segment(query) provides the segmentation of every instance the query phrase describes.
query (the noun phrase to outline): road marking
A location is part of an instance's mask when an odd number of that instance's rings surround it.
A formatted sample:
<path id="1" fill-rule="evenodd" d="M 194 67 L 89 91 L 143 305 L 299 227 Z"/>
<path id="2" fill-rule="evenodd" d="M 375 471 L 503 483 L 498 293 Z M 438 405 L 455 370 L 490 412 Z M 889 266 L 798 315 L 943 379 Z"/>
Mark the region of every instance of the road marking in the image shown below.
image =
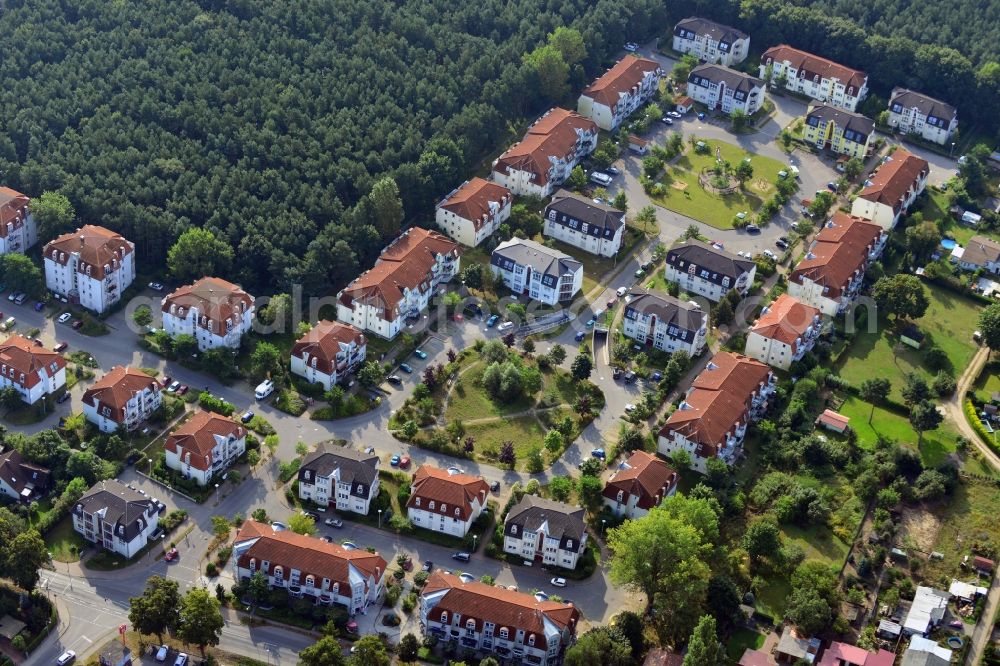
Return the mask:
<path id="1" fill-rule="evenodd" d="M 93 641 L 86 636 L 85 635 L 81 635 L 80 639 L 81 638 L 84 640 L 89 644 L 93 644 Z"/>

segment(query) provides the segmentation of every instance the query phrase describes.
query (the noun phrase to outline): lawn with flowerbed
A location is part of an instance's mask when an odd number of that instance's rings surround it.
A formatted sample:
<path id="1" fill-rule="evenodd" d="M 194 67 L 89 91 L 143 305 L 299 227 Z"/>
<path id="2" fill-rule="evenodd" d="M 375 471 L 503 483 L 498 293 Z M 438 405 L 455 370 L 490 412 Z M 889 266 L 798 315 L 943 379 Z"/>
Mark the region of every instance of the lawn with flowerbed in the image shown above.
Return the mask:
<path id="1" fill-rule="evenodd" d="M 748 216 L 756 211 L 766 199 L 776 192 L 775 182 L 779 177 L 777 173 L 789 167 L 777 160 L 748 152 L 737 146 L 716 140 L 704 140 L 708 150 L 697 151 L 693 146 L 673 164 L 667 168 L 660 180 L 665 186 L 663 195 L 651 197 L 653 201 L 663 207 L 721 229 L 733 229 L 733 220 L 738 213 L 745 212 Z M 728 162 L 734 167 L 748 157 L 754 170 L 753 176 L 738 191 L 727 194 L 716 194 L 705 189 L 699 182 L 699 176 L 703 170 L 716 167 L 717 151 L 723 161 Z"/>

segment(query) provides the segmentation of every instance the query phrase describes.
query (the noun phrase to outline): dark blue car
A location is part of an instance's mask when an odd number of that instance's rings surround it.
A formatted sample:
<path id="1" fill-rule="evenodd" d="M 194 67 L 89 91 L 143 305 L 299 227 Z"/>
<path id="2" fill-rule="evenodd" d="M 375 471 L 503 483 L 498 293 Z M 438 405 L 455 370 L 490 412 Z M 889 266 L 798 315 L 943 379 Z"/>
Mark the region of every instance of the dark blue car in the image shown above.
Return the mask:
<path id="1" fill-rule="evenodd" d="M 486 325 L 489 329 L 490 328 L 494 327 L 499 319 L 498 315 L 494 314 L 487 319 Z"/>

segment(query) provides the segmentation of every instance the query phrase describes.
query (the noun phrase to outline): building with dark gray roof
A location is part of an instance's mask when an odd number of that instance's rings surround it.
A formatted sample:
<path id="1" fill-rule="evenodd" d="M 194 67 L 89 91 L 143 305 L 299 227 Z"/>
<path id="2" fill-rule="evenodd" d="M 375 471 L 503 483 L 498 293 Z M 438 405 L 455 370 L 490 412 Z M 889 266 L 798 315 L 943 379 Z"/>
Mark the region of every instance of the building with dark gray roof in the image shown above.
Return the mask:
<path id="1" fill-rule="evenodd" d="M 158 506 L 151 498 L 113 479 L 98 482 L 80 498 L 72 510 L 74 529 L 89 541 L 103 548 L 128 558 L 132 557 L 147 545 L 150 535 L 156 530 L 158 523 Z"/>
<path id="2" fill-rule="evenodd" d="M 324 507 L 333 505 L 336 509 L 367 515 L 373 498 L 377 496 L 379 489 L 378 469 L 379 459 L 377 455 L 364 453 L 332 442 L 321 442 L 316 450 L 305 457 L 298 472 L 299 497 Z"/>
<path id="3" fill-rule="evenodd" d="M 919 92 L 898 87 L 892 90 L 888 106 L 889 116 L 888 122 L 890 126 L 902 132 L 916 134 L 927 140 L 944 145 L 951 139 L 957 127 L 957 111 L 954 106 Z"/>
<path id="4" fill-rule="evenodd" d="M 706 106 L 711 110 L 719 110 L 726 114 L 730 114 L 737 109 L 750 116 L 762 107 L 765 95 L 764 80 L 721 65 L 703 64 L 693 68 L 689 75 L 687 85 L 687 95 Z"/>
<path id="5" fill-rule="evenodd" d="M 669 353 L 682 351 L 691 356 L 700 354 L 706 343 L 708 317 L 694 301 L 683 301 L 670 295 L 637 288 L 632 288 L 624 311 L 623 330 L 625 336 L 643 345 Z"/>
<path id="6" fill-rule="evenodd" d="M 699 295 L 717 302 L 729 291 L 734 289 L 743 295 L 752 286 L 756 271 L 756 265 L 752 260 L 743 258 L 698 240 L 691 239 L 669 249 L 666 258 L 665 276 L 668 282 L 677 282 L 682 290 L 693 295 Z"/>
<path id="7" fill-rule="evenodd" d="M 696 55 L 698 59 L 706 62 L 732 66 L 746 59 L 748 54 L 750 39 L 748 34 L 735 28 L 701 17 L 688 17 L 678 22 L 675 26 L 673 34 L 673 49 L 681 53 Z"/>
<path id="8" fill-rule="evenodd" d="M 862 115 L 829 105 L 814 105 L 808 112 L 803 130 L 803 138 L 806 142 L 814 144 L 820 150 L 827 149 L 837 153 L 863 159 L 869 151 L 871 138 L 876 127 L 872 120 Z"/>
<path id="9" fill-rule="evenodd" d="M 543 231 L 545 235 L 596 255 L 610 257 L 615 255 L 621 247 L 625 226 L 625 213 L 613 207 L 565 190 L 559 190 L 543 211 L 544 221 Z"/>
<path id="10" fill-rule="evenodd" d="M 583 264 L 569 255 L 527 239 L 513 238 L 497 246 L 491 256 L 491 269 L 494 275 L 502 277 L 504 284 L 516 294 L 527 294 L 530 298 L 550 305 L 570 301 L 582 287 Z"/>
<path id="11" fill-rule="evenodd" d="M 504 522 L 504 552 L 520 556 L 527 561 L 538 561 L 546 565 L 554 565 L 569 569 L 575 569 L 580 555 L 585 552 L 587 537 L 583 508 L 531 495 L 526 493 L 517 505 L 510 510 Z"/>

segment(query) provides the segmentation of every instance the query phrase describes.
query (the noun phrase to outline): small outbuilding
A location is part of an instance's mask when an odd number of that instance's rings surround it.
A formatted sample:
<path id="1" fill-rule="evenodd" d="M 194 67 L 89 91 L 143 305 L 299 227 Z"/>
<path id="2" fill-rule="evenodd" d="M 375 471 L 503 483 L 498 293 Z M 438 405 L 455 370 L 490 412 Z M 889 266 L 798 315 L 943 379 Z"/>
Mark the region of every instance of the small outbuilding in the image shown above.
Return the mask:
<path id="1" fill-rule="evenodd" d="M 815 426 L 821 426 L 831 431 L 842 434 L 849 428 L 850 418 L 830 409 L 825 409 L 816 419 Z"/>
<path id="2" fill-rule="evenodd" d="M 675 100 L 675 110 L 682 114 L 687 114 L 694 106 L 695 102 L 690 96 L 681 96 Z"/>
<path id="3" fill-rule="evenodd" d="M 910 323 L 905 327 L 901 333 L 901 342 L 915 349 L 919 350 L 925 337 L 924 335 L 915 324 Z"/>
<path id="4" fill-rule="evenodd" d="M 649 149 L 649 141 L 635 135 L 631 135 L 628 137 L 629 145 L 629 149 L 640 155 L 645 155 Z"/>

